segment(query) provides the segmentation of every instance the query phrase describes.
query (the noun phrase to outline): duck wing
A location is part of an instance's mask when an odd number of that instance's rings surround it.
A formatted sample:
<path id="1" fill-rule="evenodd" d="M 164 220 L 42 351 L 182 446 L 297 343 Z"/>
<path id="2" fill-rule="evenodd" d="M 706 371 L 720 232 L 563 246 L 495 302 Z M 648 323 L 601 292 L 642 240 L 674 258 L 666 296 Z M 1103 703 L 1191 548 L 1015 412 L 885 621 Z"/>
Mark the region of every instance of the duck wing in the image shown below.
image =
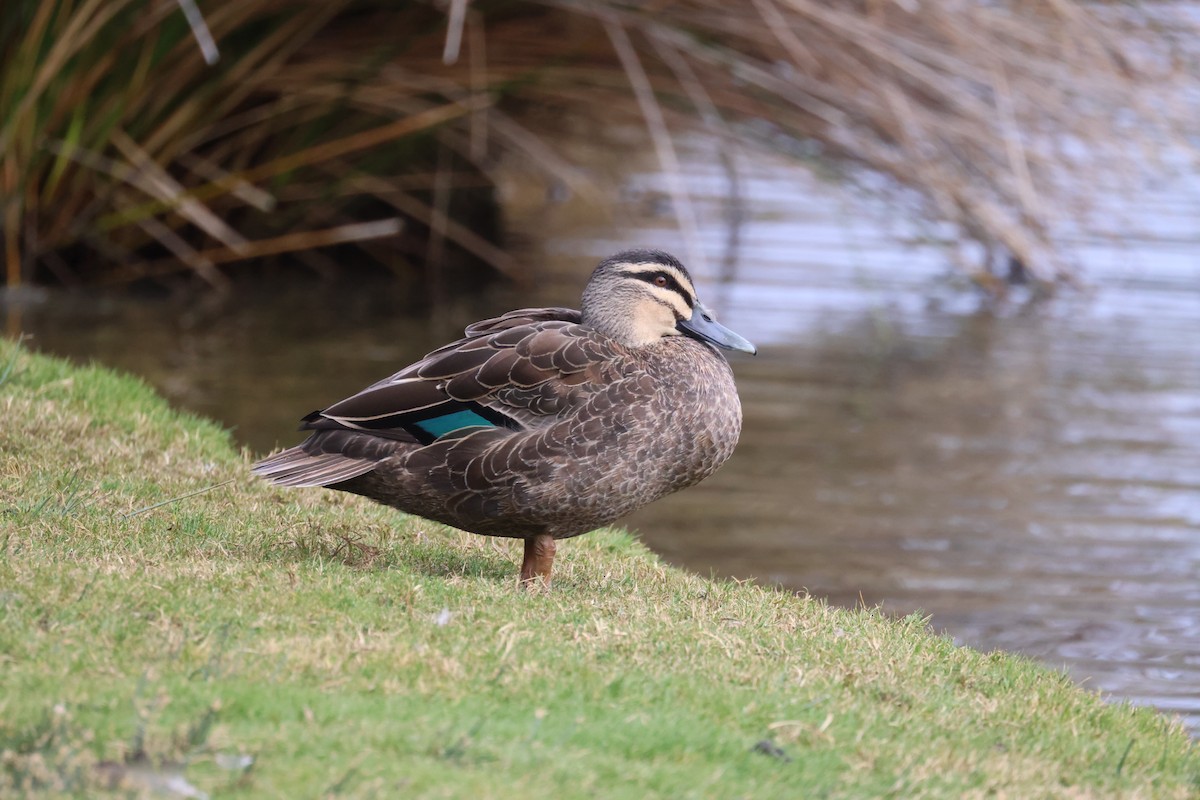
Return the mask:
<path id="1" fill-rule="evenodd" d="M 399 452 L 447 438 L 457 438 L 480 428 L 499 428 L 520 431 L 550 424 L 588 397 L 603 382 L 613 358 L 623 352 L 623 347 L 581 325 L 579 311 L 560 308 L 521 309 L 468 326 L 465 338 L 437 349 L 410 366 L 348 398 L 306 416 L 300 428 L 316 432 L 304 444 L 256 464 L 255 472 L 276 482 L 292 485 L 328 485 L 370 471 L 377 462 Z"/>
<path id="2" fill-rule="evenodd" d="M 318 430 L 340 428 L 369 431 L 384 438 L 416 441 L 423 445 L 468 427 L 499 427 L 522 430 L 559 414 L 579 399 L 581 386 L 598 377 L 597 368 L 611 360 L 618 345 L 580 325 L 578 312 L 568 309 L 522 309 L 468 327 L 466 337 L 432 352 L 416 363 L 350 397 L 306 417 L 302 428 Z"/>

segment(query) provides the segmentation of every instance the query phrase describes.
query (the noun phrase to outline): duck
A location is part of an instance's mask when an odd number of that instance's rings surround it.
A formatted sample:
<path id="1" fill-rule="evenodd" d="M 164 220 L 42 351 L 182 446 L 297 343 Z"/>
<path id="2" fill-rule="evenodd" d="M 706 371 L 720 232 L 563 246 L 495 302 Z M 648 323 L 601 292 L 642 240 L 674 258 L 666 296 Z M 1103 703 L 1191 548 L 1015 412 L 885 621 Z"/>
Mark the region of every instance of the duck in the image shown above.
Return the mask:
<path id="1" fill-rule="evenodd" d="M 699 300 L 692 275 L 676 257 L 657 249 L 632 249 L 606 258 L 595 267 L 583 291 L 579 310 L 556 307 L 519 309 L 469 325 L 463 336 L 359 392 L 302 418 L 300 429 L 312 432 L 304 442 L 255 463 L 251 471 L 272 483 L 288 487 L 321 487 L 357 494 L 414 515 L 477 534 L 524 540 L 519 586 L 550 586 L 557 541 L 601 528 L 647 504 L 708 478 L 731 457 L 741 432 L 742 411 L 731 368 L 722 351 L 758 352 L 753 344 L 720 323 Z"/>

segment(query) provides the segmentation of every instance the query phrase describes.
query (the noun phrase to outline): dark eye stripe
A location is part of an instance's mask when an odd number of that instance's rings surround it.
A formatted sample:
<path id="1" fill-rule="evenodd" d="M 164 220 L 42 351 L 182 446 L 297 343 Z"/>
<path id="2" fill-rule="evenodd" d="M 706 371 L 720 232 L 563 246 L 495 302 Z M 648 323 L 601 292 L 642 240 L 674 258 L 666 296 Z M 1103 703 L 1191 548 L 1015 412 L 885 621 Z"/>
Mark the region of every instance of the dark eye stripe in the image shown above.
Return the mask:
<path id="1" fill-rule="evenodd" d="M 651 299 L 669 310 L 678 320 L 679 316 L 677 309 L 670 303 L 657 297 L 652 297 Z"/>
<path id="2" fill-rule="evenodd" d="M 694 309 L 694 299 L 669 272 L 657 270 L 645 270 L 647 271 L 627 272 L 626 274 L 631 277 L 639 279 L 656 286 L 656 288 L 664 288 L 669 289 L 675 292 L 682 298 L 689 309 Z M 654 280 L 661 275 L 667 278 L 667 285 L 664 287 L 657 287 Z"/>

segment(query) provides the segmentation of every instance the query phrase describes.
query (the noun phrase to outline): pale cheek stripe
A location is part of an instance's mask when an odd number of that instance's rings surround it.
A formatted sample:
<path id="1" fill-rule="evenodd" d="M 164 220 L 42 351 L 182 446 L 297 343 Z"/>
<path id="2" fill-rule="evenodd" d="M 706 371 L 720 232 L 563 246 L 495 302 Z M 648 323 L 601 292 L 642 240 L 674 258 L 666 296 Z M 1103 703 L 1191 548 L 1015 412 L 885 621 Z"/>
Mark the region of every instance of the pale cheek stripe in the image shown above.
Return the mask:
<path id="1" fill-rule="evenodd" d="M 656 287 L 652 287 L 656 300 L 670 308 L 680 317 L 686 319 L 690 318 L 692 311 L 678 294 L 673 291 Z"/>

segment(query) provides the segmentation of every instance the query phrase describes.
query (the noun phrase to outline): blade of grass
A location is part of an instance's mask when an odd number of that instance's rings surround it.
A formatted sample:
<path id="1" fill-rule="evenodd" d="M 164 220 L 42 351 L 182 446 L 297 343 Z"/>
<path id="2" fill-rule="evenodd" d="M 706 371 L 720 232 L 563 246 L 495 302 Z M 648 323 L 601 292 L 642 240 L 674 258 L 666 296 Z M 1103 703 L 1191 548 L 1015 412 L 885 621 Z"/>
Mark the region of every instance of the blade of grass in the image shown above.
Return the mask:
<path id="1" fill-rule="evenodd" d="M 196 256 L 213 265 L 315 248 L 390 237 L 397 235 L 403 230 L 404 222 L 401 218 L 390 218 L 376 221 L 348 224 L 328 229 L 292 233 L 266 240 L 248 242 L 246 246 L 237 251 L 227 248 L 218 248 L 196 252 Z M 106 276 L 104 282 L 113 284 L 135 281 L 145 278 L 169 274 L 180 269 L 181 265 L 174 259 L 121 268 Z"/>
<path id="2" fill-rule="evenodd" d="M 235 479 L 230 479 L 220 483 L 178 496 L 120 515 L 124 519 L 128 519 L 185 499 L 217 489 L 233 483 Z"/>
<path id="3" fill-rule="evenodd" d="M 428 129 L 469 113 L 489 102 L 487 98 L 477 98 L 462 103 L 456 102 L 448 103 L 369 130 L 315 146 L 238 172 L 188 191 L 187 197 L 198 200 L 210 199 L 230 192 L 242 182 L 252 183 L 358 151 L 366 149 Z M 107 232 L 146 215 L 160 213 L 167 208 L 160 202 L 143 204 L 106 215 L 97 220 L 97 229 Z"/>
<path id="4" fill-rule="evenodd" d="M 180 7 L 190 27 L 206 63 L 214 66 L 219 60 L 219 52 L 211 33 L 201 13 L 193 0 L 177 0 Z"/>
<path id="5" fill-rule="evenodd" d="M 18 358 L 23 353 L 23 343 L 31 337 L 25 334 L 19 334 L 16 338 L 9 357 L 4 364 L 3 369 L 0 369 L 0 386 L 3 386 L 12 377 Z"/>
<path id="6" fill-rule="evenodd" d="M 620 62 L 628 77 L 632 89 L 655 146 L 659 162 L 667 179 L 673 201 L 673 209 L 688 251 L 689 262 L 703 270 L 705 261 L 699 240 L 697 223 L 690 196 L 665 118 L 639 58 L 625 30 L 612 15 L 602 15 L 601 20 Z"/>
<path id="7" fill-rule="evenodd" d="M 185 189 L 158 165 L 123 130 L 115 130 L 111 140 L 139 174 L 137 185 L 146 187 L 151 194 L 170 204 L 175 211 L 230 249 L 237 250 L 246 245 L 247 240 L 227 225 L 214 213 L 197 200 L 188 196 Z"/>

